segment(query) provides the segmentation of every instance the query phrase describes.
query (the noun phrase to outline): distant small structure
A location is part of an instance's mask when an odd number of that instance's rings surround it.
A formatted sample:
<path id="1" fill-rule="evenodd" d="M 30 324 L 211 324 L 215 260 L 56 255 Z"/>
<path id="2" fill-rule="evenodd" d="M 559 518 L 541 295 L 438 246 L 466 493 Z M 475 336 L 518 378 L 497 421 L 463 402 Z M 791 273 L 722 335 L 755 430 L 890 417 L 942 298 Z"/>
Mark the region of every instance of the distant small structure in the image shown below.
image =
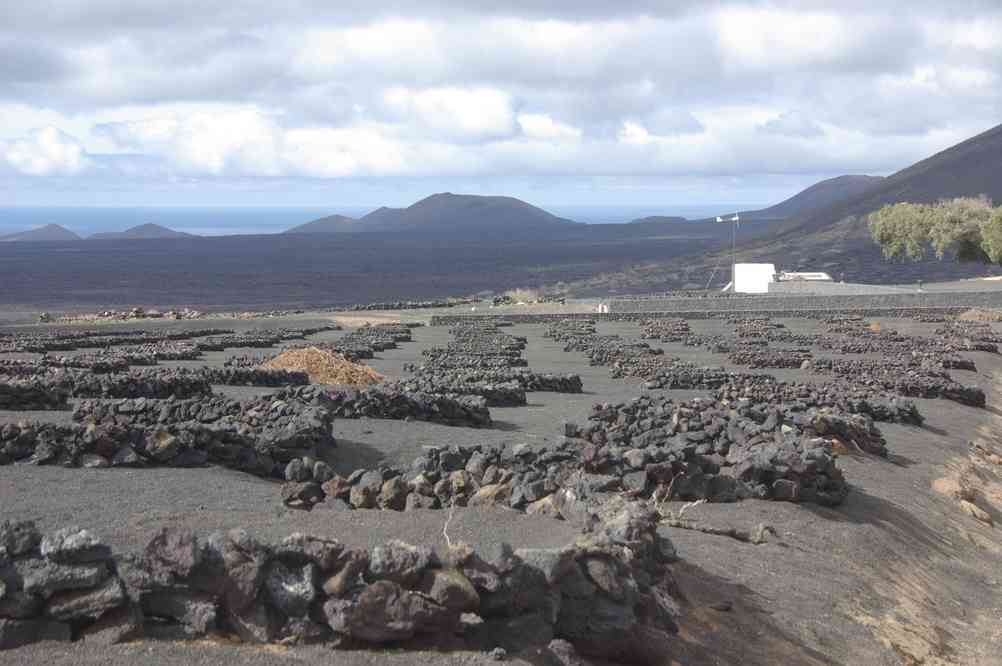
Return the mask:
<path id="1" fill-rule="evenodd" d="M 778 274 L 777 281 L 808 281 L 817 282 L 822 281 L 829 282 L 833 282 L 832 276 L 825 272 L 791 272 L 783 271 Z"/>

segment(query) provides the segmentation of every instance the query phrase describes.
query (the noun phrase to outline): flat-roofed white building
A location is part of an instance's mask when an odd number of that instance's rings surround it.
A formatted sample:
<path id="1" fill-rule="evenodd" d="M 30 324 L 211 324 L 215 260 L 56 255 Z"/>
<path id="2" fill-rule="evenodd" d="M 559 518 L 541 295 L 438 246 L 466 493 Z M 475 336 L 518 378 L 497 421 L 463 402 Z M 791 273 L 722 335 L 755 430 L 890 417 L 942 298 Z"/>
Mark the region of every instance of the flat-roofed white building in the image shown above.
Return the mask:
<path id="1" fill-rule="evenodd" d="M 734 272 L 733 283 L 727 285 L 724 289 L 726 291 L 730 290 L 736 293 L 759 294 L 768 293 L 770 284 L 776 280 L 776 272 L 775 265 L 771 263 L 739 263 L 734 265 Z"/>

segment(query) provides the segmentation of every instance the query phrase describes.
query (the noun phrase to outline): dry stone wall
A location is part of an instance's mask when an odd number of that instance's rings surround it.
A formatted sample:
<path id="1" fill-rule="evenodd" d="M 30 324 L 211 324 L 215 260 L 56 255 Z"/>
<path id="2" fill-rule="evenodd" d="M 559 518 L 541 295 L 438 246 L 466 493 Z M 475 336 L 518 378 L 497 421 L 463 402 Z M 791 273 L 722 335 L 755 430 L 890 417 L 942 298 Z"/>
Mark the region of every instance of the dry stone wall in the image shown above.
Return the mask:
<path id="1" fill-rule="evenodd" d="M 261 542 L 242 529 L 214 533 L 204 540 L 189 531 L 166 527 L 155 534 L 142 552 L 118 554 L 88 530 L 71 526 L 43 536 L 31 522 L 0 524 L 0 586 L 0 649 L 13 649 L 41 640 L 80 640 L 108 644 L 138 639 L 189 639 L 229 633 L 248 643 L 325 644 L 335 647 L 402 645 L 417 637 L 449 639 L 462 635 L 471 647 L 543 648 L 554 638 L 567 640 L 579 654 L 638 664 L 655 664 L 668 653 L 674 631 L 675 586 L 668 566 L 675 556 L 671 543 L 657 532 L 657 515 L 647 507 L 622 503 L 595 516 L 589 531 L 563 548 L 514 550 L 502 544 L 493 552 L 479 553 L 458 543 L 440 557 L 432 549 L 391 541 L 367 551 L 348 547 L 335 540 L 296 533 L 276 543 Z M 476 630 L 463 623 L 464 614 L 474 614 L 481 620 Z"/>

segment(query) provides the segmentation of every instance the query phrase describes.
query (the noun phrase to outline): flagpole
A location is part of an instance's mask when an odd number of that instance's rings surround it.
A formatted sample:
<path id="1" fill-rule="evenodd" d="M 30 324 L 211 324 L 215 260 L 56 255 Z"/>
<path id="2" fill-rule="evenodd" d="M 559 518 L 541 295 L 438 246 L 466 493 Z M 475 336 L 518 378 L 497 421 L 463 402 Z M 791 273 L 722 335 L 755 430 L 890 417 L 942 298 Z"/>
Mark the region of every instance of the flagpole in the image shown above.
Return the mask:
<path id="1" fill-rule="evenodd" d="M 732 288 L 732 293 L 736 293 L 736 274 L 735 276 L 736 268 L 736 237 L 737 217 L 735 216 L 732 220 L 732 278 L 731 282 Z"/>

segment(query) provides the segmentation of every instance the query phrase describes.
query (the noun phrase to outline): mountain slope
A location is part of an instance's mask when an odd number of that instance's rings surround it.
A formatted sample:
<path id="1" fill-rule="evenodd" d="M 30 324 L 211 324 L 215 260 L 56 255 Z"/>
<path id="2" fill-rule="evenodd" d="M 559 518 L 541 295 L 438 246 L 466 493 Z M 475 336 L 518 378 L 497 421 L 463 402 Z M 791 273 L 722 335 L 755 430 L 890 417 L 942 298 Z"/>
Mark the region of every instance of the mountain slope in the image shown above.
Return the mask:
<path id="1" fill-rule="evenodd" d="M 405 208 L 379 208 L 351 223 L 350 228 L 343 221 L 330 224 L 317 225 L 335 231 L 368 232 L 423 232 L 440 234 L 470 232 L 551 229 L 574 223 L 513 197 L 497 196 L 459 195 L 450 193 L 433 194 Z M 308 226 L 331 218 L 323 218 L 301 226 Z"/>
<path id="2" fill-rule="evenodd" d="M 866 192 L 883 181 L 884 177 L 861 175 L 845 175 L 821 181 L 809 187 L 790 198 L 764 209 L 740 213 L 741 217 L 751 219 L 784 219 L 810 214 L 836 204 L 850 200 Z"/>
<path id="3" fill-rule="evenodd" d="M 996 202 L 1002 202 L 1002 124 L 985 132 L 923 160 L 888 177 L 854 197 L 833 204 L 808 214 L 795 217 L 782 227 L 780 236 L 816 231 L 831 226 L 850 216 L 861 216 L 874 211 L 885 205 L 901 202 L 933 202 L 941 199 L 984 194 Z"/>
<path id="4" fill-rule="evenodd" d="M 994 268 L 978 264 L 961 264 L 948 259 L 940 261 L 933 258 L 919 262 L 893 262 L 883 259 L 879 247 L 871 240 L 865 216 L 885 205 L 901 202 L 930 202 L 953 197 L 986 195 L 995 201 L 1002 201 L 1002 124 L 932 156 L 887 177 L 853 197 L 805 214 L 793 217 L 779 224 L 769 236 L 741 245 L 738 252 L 738 261 L 771 261 L 782 267 L 827 271 L 838 277 L 843 275 L 847 281 L 904 283 L 922 280 L 949 279 L 994 274 Z M 720 255 L 703 259 L 703 267 L 720 260 Z"/>
<path id="5" fill-rule="evenodd" d="M 197 237 L 193 234 L 176 231 L 156 224 L 148 223 L 132 227 L 122 232 L 106 232 L 94 234 L 88 237 L 88 240 L 123 240 L 146 239 L 191 238 Z"/>
<path id="6" fill-rule="evenodd" d="M 286 234 L 301 234 L 334 233 L 344 231 L 351 231 L 351 225 L 357 223 L 357 219 L 346 216 L 340 215 L 333 215 L 315 220 L 290 228 L 283 232 Z"/>
<path id="7" fill-rule="evenodd" d="M 16 242 L 53 241 L 77 241 L 82 240 L 80 236 L 62 226 L 55 224 L 50 224 L 35 229 L 2 236 L 0 236 L 0 241 Z"/>
<path id="8" fill-rule="evenodd" d="M 879 247 L 871 240 L 865 216 L 885 205 L 900 202 L 933 202 L 944 198 L 985 195 L 1002 204 L 1002 129 L 1000 125 L 932 156 L 874 183 L 854 196 L 784 220 L 771 222 L 771 227 L 760 230 L 757 223 L 739 227 L 736 260 L 740 262 L 769 262 L 784 270 L 821 270 L 850 282 L 913 284 L 919 281 L 948 280 L 997 274 L 998 267 L 972 263 L 958 263 L 948 257 L 941 261 L 933 258 L 917 262 L 892 262 L 883 258 Z M 721 287 L 729 280 L 730 248 L 718 241 L 714 252 L 689 252 L 671 259 L 635 266 L 628 272 L 609 273 L 600 280 L 583 280 L 571 285 L 571 293 L 578 295 L 599 294 L 613 284 L 622 293 L 648 293 L 681 288 Z"/>

